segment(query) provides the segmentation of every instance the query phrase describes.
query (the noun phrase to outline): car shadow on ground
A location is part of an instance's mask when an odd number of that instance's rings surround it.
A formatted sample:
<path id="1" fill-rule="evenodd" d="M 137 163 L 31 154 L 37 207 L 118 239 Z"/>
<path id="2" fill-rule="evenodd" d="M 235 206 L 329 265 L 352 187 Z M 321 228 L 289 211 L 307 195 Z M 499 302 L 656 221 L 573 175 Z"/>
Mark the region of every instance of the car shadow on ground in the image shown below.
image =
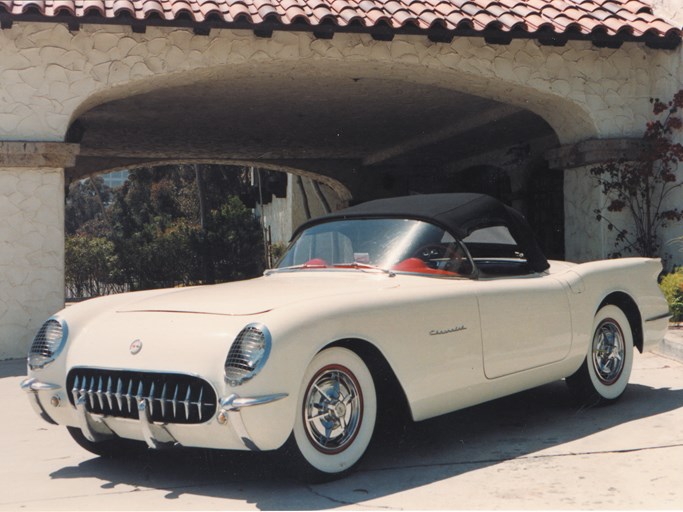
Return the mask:
<path id="1" fill-rule="evenodd" d="M 76 478 L 99 478 L 103 489 L 132 486 L 131 492 L 142 488 L 163 490 L 168 501 L 190 495 L 239 500 L 265 510 L 315 510 L 350 505 L 387 496 L 514 459 L 534 457 L 543 450 L 557 448 L 566 443 L 636 420 L 664 413 L 683 406 L 683 390 L 659 389 L 632 383 L 623 398 L 613 406 L 581 408 L 574 404 L 563 382 L 558 382 L 419 423 L 412 423 L 386 437 L 380 431 L 357 471 L 343 479 L 325 484 L 309 485 L 300 483 L 284 468 L 279 457 L 272 453 L 220 452 L 190 449 L 181 449 L 162 452 L 146 450 L 138 456 L 124 460 L 93 458 L 71 467 L 65 467 L 51 474 L 53 479 Z"/>

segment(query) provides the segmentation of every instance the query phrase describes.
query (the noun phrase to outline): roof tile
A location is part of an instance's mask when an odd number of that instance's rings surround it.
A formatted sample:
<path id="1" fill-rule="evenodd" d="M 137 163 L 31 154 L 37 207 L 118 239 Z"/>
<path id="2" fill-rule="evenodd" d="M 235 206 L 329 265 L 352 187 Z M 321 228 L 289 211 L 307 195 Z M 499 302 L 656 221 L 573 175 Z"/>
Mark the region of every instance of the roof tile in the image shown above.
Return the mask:
<path id="1" fill-rule="evenodd" d="M 515 28 L 527 31 L 532 35 L 541 28 L 559 33 L 569 31 L 589 34 L 595 30 L 614 36 L 632 34 L 637 37 L 645 35 L 658 38 L 673 37 L 679 40 L 683 31 L 654 14 L 650 0 L 0 0 L 0 14 L 19 19 L 23 16 L 39 14 L 47 18 L 57 18 L 63 23 L 65 17 L 88 18 L 95 16 L 105 17 L 115 22 L 120 18 L 121 23 L 130 23 L 130 19 L 142 21 L 153 18 L 171 22 L 183 18 L 199 23 L 206 21 L 226 23 L 244 22 L 256 25 L 268 21 L 274 21 L 287 25 L 307 21 L 313 27 L 326 22 L 344 28 L 353 23 L 369 28 L 381 23 L 399 29 L 408 25 L 425 30 L 435 26 L 443 26 L 450 30 L 466 27 L 479 31 L 494 29 L 508 31 Z"/>

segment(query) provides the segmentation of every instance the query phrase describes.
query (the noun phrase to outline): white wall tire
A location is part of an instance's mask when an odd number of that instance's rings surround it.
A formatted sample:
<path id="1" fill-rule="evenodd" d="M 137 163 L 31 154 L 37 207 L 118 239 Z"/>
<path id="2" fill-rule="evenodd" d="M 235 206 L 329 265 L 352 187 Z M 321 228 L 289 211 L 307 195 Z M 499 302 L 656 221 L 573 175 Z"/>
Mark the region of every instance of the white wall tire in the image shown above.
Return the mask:
<path id="1" fill-rule="evenodd" d="M 630 377 L 633 361 L 633 334 L 627 318 L 621 309 L 613 305 L 606 305 L 598 311 L 595 317 L 592 329 L 592 334 L 586 358 L 580 369 L 573 375 L 567 379 L 568 385 L 577 398 L 586 405 L 604 404 L 613 402 L 620 398 L 626 389 Z"/>
<path id="2" fill-rule="evenodd" d="M 341 476 L 351 470 L 359 461 L 365 452 L 372 438 L 377 414 L 377 400 L 374 382 L 368 367 L 360 357 L 350 350 L 340 347 L 332 347 L 317 354 L 310 363 L 304 375 L 298 396 L 293 434 L 290 440 L 292 455 L 298 458 L 303 470 L 303 476 L 308 480 L 325 480 Z"/>

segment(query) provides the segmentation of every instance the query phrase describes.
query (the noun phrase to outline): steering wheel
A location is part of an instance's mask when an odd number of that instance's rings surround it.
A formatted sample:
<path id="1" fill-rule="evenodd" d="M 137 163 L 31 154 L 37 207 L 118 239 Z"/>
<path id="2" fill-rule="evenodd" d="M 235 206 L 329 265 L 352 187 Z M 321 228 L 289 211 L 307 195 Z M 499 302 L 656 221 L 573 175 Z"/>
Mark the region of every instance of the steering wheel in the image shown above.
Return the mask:
<path id="1" fill-rule="evenodd" d="M 429 244 L 419 248 L 413 253 L 413 257 L 417 257 L 429 265 L 433 268 L 437 267 L 439 260 L 444 260 L 446 253 L 446 246 L 439 244 Z"/>

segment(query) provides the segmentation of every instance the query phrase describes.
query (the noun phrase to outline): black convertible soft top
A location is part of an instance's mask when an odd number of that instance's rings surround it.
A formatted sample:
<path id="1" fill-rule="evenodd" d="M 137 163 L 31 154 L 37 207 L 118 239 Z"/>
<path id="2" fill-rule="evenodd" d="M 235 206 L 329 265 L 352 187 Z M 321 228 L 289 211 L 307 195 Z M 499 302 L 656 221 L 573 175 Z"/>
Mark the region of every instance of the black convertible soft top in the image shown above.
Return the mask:
<path id="1" fill-rule="evenodd" d="M 415 195 L 373 200 L 307 221 L 296 230 L 294 237 L 308 227 L 333 220 L 357 218 L 405 218 L 422 220 L 439 225 L 460 239 L 465 239 L 473 230 L 493 226 L 506 226 L 520 249 L 525 255 L 528 263 L 534 271 L 541 272 L 549 267 L 548 261 L 539 247 L 535 237 L 524 217 L 517 211 L 488 195 L 472 193 L 449 193 L 447 194 L 435 194 Z"/>

